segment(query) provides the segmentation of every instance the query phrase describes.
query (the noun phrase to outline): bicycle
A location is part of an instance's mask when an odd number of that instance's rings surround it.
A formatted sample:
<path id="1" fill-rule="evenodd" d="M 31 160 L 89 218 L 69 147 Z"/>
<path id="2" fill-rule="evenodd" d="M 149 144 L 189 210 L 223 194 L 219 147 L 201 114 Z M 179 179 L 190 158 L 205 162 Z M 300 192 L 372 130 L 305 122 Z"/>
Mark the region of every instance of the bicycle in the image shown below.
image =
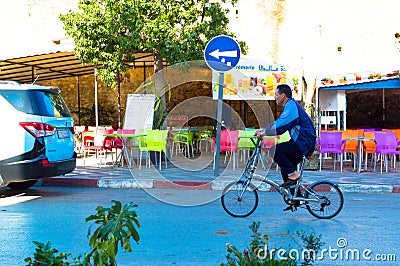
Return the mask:
<path id="1" fill-rule="evenodd" d="M 343 194 L 338 185 L 328 180 L 317 181 L 306 187 L 302 182 L 304 169 L 304 165 L 307 159 L 304 155 L 300 168 L 300 178 L 296 184 L 288 187 L 282 187 L 274 181 L 255 173 L 260 156 L 262 143 L 261 139 L 257 137 L 257 143 L 252 139 L 255 148 L 245 167 L 240 179 L 227 185 L 223 191 L 221 198 L 221 202 L 224 210 L 233 217 L 246 217 L 252 214 L 257 208 L 259 199 L 257 190 L 264 183 L 269 185 L 273 188 L 282 196 L 284 201 L 292 211 L 296 211 L 297 207 L 306 208 L 310 214 L 319 219 L 329 219 L 334 217 L 339 214 L 342 209 L 344 202 Z M 258 185 L 254 184 L 254 180 L 260 181 Z"/>

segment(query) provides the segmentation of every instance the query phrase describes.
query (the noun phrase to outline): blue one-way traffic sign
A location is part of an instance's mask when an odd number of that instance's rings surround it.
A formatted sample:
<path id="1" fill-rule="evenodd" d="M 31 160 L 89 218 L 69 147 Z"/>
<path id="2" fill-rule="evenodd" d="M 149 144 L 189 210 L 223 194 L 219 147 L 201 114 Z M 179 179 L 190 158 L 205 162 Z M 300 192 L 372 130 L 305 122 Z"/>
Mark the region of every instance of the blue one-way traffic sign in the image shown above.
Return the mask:
<path id="1" fill-rule="evenodd" d="M 224 72 L 228 71 L 237 65 L 239 61 L 241 52 L 240 48 L 237 42 L 232 38 L 228 36 L 224 35 L 219 35 L 210 40 L 207 44 L 205 48 L 204 55 L 205 60 L 208 66 L 212 69 L 219 72 Z"/>

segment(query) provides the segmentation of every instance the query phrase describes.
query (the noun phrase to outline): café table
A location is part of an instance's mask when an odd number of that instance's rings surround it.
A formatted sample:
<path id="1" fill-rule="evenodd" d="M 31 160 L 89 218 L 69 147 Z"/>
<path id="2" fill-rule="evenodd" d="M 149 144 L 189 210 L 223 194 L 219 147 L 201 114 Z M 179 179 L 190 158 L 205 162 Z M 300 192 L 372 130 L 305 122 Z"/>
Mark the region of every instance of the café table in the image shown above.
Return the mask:
<path id="1" fill-rule="evenodd" d="M 130 167 L 131 165 L 131 159 L 128 153 L 130 148 L 130 145 L 129 145 L 132 140 L 137 140 L 142 137 L 146 137 L 146 134 L 137 134 L 117 133 L 106 133 L 102 135 L 104 136 L 112 138 L 116 138 L 120 139 L 123 145 L 122 149 L 120 153 L 113 164 L 112 167 L 114 167 L 115 163 L 117 163 L 123 167 L 123 163 L 125 159 L 128 163 Z"/>
<path id="2" fill-rule="evenodd" d="M 358 136 L 360 137 L 352 137 L 344 139 L 346 140 L 354 140 L 358 141 L 358 145 L 357 160 L 357 173 L 361 173 L 362 171 L 362 157 L 363 153 L 362 146 L 363 141 L 369 141 L 374 140 L 374 138 L 370 138 L 362 136 Z"/>

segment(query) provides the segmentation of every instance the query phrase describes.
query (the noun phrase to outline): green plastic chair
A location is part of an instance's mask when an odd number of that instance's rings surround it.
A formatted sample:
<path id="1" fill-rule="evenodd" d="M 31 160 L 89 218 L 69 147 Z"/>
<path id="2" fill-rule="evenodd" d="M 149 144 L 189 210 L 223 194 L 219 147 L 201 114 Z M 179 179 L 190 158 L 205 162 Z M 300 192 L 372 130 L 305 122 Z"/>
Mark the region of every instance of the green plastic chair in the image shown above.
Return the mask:
<path id="1" fill-rule="evenodd" d="M 159 169 L 161 170 L 162 165 L 161 161 L 162 159 L 161 154 L 164 153 L 165 166 L 167 169 L 167 160 L 166 156 L 167 150 L 167 142 L 168 130 L 146 130 L 146 137 L 140 138 L 138 143 L 139 145 L 140 156 L 139 161 L 139 170 L 141 166 L 142 155 L 142 151 L 146 153 L 146 166 L 148 163 L 148 167 L 150 167 L 150 152 L 159 152 Z M 157 156 L 156 159 L 157 161 Z"/>
<path id="2" fill-rule="evenodd" d="M 279 136 L 277 140 L 278 145 L 280 143 L 281 143 L 289 141 L 291 139 L 290 135 L 288 131 L 287 131 L 281 135 L 277 135 Z"/>
<path id="3" fill-rule="evenodd" d="M 136 137 L 131 140 L 129 144 L 130 144 L 130 148 L 132 161 L 133 161 L 134 153 L 136 151 L 138 151 L 141 156 L 141 152 L 145 149 L 146 145 L 145 141 L 146 137 L 147 130 L 145 129 L 139 129 L 135 131 L 135 134 L 141 135 L 145 135 L 144 136 Z M 141 163 L 140 161 L 139 168 L 140 169 L 141 167 Z M 146 158 L 146 167 L 147 165 L 147 156 Z"/>
<path id="4" fill-rule="evenodd" d="M 208 146 L 210 146 L 210 151 L 212 151 L 212 146 L 211 141 L 212 143 L 213 132 L 209 130 L 202 130 L 204 131 L 199 131 L 196 138 L 197 150 L 200 151 L 201 151 L 203 141 L 204 143 L 205 141 L 205 150 L 207 153 L 208 149 Z"/>
<path id="5" fill-rule="evenodd" d="M 250 151 L 254 150 L 254 148 L 255 148 L 253 143 L 251 140 L 253 137 L 256 131 L 256 130 L 252 129 L 254 130 L 239 130 L 238 137 L 239 138 L 238 145 L 238 152 L 242 154 L 241 159 L 242 157 L 242 162 L 246 162 L 246 154 L 249 156 Z"/>
<path id="6" fill-rule="evenodd" d="M 175 147 L 176 157 L 177 155 L 179 150 L 183 151 L 185 156 L 189 158 L 192 156 L 193 157 L 194 157 L 194 153 L 193 140 L 194 132 L 178 132 L 173 135 L 173 140 L 172 155 Z M 193 154 L 190 154 L 190 150 L 191 152 Z"/>

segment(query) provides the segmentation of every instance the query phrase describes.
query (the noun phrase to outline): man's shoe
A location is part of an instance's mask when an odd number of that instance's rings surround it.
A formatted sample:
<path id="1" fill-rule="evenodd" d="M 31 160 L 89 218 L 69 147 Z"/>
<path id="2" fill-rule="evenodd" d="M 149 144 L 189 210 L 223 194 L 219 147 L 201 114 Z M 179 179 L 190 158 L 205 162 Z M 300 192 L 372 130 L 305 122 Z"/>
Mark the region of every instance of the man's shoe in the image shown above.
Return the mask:
<path id="1" fill-rule="evenodd" d="M 297 184 L 298 178 L 297 180 L 287 179 L 284 183 L 279 186 L 282 187 L 287 187 Z"/>
<path id="2" fill-rule="evenodd" d="M 290 205 L 288 206 L 284 209 L 283 210 L 283 211 L 287 211 L 291 210 L 293 213 L 293 207 L 294 206 Z"/>
<path id="3" fill-rule="evenodd" d="M 287 187 L 293 185 L 295 185 L 300 178 L 300 175 L 297 171 L 295 172 L 289 176 L 287 180 L 281 185 L 279 186 L 283 187 Z"/>
<path id="4" fill-rule="evenodd" d="M 300 177 L 300 173 L 299 173 L 296 171 L 287 178 L 293 180 L 298 180 Z"/>

